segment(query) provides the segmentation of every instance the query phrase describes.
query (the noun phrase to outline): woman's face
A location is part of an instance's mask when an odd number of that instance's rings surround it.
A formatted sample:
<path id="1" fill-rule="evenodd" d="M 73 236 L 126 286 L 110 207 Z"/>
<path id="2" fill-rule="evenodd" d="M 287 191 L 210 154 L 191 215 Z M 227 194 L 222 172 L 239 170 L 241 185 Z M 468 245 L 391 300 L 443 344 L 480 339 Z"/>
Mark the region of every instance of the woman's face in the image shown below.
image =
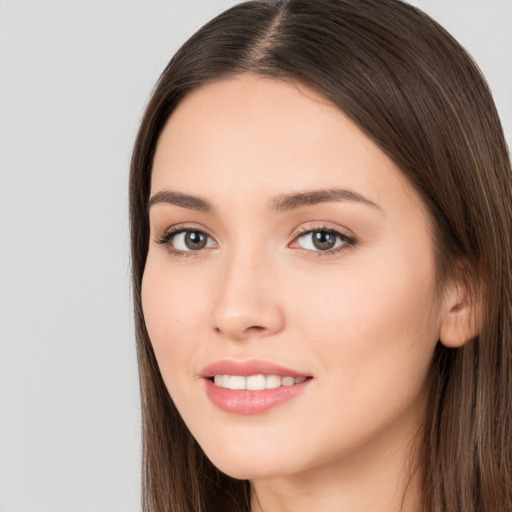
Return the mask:
<path id="1" fill-rule="evenodd" d="M 429 366 L 439 334 L 441 312 L 435 293 L 434 255 L 426 207 L 391 160 L 339 110 L 305 86 L 247 75 L 207 85 L 187 95 L 172 115 L 160 137 L 154 160 L 149 209 L 151 236 L 141 295 L 145 320 L 164 381 L 187 426 L 214 464 L 230 476 L 252 479 L 311 474 L 326 469 L 352 472 L 368 464 L 379 466 L 404 457 L 423 418 Z"/>

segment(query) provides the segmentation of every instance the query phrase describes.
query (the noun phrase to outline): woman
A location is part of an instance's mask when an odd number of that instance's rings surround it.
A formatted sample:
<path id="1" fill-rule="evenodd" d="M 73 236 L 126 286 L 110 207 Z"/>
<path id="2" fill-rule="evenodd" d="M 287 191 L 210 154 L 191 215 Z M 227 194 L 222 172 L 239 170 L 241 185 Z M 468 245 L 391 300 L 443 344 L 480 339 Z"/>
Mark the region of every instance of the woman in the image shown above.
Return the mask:
<path id="1" fill-rule="evenodd" d="M 143 409 L 143 497 L 146 511 L 252 511 L 351 510 L 454 512 L 512 510 L 510 419 L 511 361 L 511 169 L 501 126 L 487 85 L 469 56 L 444 30 L 417 9 L 397 0 L 250 1 L 228 10 L 199 30 L 177 53 L 160 78 L 144 116 L 134 150 L 130 186 L 133 274 Z"/>

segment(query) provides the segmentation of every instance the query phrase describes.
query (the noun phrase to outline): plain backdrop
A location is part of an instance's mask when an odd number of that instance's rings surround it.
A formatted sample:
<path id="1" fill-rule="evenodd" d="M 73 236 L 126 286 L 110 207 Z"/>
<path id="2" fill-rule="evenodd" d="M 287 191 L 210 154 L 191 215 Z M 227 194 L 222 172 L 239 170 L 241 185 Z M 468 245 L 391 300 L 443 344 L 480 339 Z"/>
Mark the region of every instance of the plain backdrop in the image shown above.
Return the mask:
<path id="1" fill-rule="evenodd" d="M 130 151 L 145 102 L 158 75 L 180 44 L 214 14 L 233 4 L 234 0 L 53 0 L 0 0 L 0 512 L 134 512 L 140 509 L 139 463 L 140 453 L 140 426 L 136 367 L 129 284 L 129 243 L 127 213 L 127 182 Z M 490 82 L 510 143 L 512 136 L 512 0 L 420 0 L 414 1 L 451 31 L 473 55 Z"/>

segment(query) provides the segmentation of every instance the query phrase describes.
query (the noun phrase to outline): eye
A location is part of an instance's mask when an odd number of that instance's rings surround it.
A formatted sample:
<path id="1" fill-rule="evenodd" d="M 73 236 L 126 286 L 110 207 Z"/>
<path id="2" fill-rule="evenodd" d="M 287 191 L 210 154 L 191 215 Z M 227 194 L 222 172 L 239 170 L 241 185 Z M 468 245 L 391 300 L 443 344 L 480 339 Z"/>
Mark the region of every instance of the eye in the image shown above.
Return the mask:
<path id="1" fill-rule="evenodd" d="M 167 245 L 170 251 L 175 254 L 196 252 L 206 248 L 215 247 L 216 243 L 209 235 L 202 231 L 197 229 L 186 229 L 180 228 L 178 229 L 169 231 L 161 238 L 157 240 L 157 243 L 163 245 Z"/>
<path id="2" fill-rule="evenodd" d="M 355 244 L 355 239 L 344 234 L 336 230 L 324 228 L 322 229 L 308 230 L 299 235 L 294 243 L 295 244 L 302 249 L 316 252 L 327 253 L 337 252 L 337 250 L 341 250 L 347 247 Z"/>

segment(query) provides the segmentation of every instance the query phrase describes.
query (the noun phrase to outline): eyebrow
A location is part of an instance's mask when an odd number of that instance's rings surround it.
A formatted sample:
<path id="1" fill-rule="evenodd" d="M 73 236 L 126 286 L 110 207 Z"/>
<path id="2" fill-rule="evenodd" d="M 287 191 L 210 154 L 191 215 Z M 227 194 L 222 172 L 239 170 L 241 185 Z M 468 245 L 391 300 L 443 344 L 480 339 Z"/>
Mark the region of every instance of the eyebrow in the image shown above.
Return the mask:
<path id="1" fill-rule="evenodd" d="M 147 211 L 155 204 L 163 203 L 172 204 L 184 208 L 198 211 L 206 213 L 210 213 L 214 211 L 213 205 L 208 200 L 195 196 L 174 191 L 165 190 L 163 191 L 159 191 L 150 198 L 147 204 Z"/>
<path id="2" fill-rule="evenodd" d="M 272 199 L 269 205 L 271 210 L 278 212 L 293 210 L 321 203 L 330 202 L 354 202 L 364 204 L 375 208 L 381 210 L 380 206 L 360 194 L 348 189 L 338 188 L 330 188 L 279 195 Z M 187 209 L 195 210 L 206 213 L 214 213 L 215 210 L 211 202 L 203 198 L 175 191 L 164 190 L 156 193 L 150 198 L 147 204 L 147 211 L 155 204 L 163 203 L 172 204 Z"/>
<path id="3" fill-rule="evenodd" d="M 272 200 L 270 205 L 271 209 L 279 212 L 284 211 L 292 210 L 308 206 L 326 202 L 354 202 L 364 204 L 375 208 L 381 210 L 380 206 L 360 194 L 348 189 L 340 188 L 330 188 L 324 189 L 307 191 L 282 195 L 278 196 Z"/>

